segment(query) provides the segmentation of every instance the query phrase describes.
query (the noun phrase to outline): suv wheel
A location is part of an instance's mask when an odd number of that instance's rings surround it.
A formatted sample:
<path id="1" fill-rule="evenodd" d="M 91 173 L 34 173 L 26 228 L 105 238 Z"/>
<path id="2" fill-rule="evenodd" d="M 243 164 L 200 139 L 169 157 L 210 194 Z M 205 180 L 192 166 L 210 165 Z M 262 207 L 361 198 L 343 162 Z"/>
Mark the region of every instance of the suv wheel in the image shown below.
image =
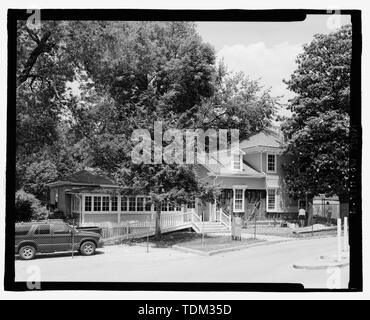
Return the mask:
<path id="1" fill-rule="evenodd" d="M 82 255 L 87 256 L 95 254 L 96 246 L 93 242 L 89 241 L 85 241 L 81 246 L 80 251 Z"/>
<path id="2" fill-rule="evenodd" d="M 30 260 L 34 258 L 36 253 L 36 249 L 32 246 L 31 245 L 28 245 L 24 246 L 19 249 L 19 253 L 20 257 L 24 260 Z"/>

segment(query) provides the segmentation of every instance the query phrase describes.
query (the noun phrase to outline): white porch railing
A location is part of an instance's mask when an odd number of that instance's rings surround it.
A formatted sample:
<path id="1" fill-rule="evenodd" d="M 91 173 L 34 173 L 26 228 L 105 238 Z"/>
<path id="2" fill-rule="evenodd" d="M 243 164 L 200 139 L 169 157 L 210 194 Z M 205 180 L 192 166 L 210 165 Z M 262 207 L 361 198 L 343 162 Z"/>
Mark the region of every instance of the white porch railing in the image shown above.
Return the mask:
<path id="1" fill-rule="evenodd" d="M 123 223 L 120 225 L 102 226 L 102 236 L 104 239 L 115 238 L 124 238 L 128 239 L 133 238 L 138 238 L 143 236 L 150 235 L 154 234 L 155 230 L 155 221 L 129 221 Z"/>
<path id="2" fill-rule="evenodd" d="M 123 222 L 119 225 L 114 225 L 110 223 L 100 225 L 102 229 L 102 237 L 105 239 L 121 238 L 122 239 L 130 239 L 144 237 L 148 235 L 150 236 L 155 234 L 155 217 L 150 221 L 131 221 Z M 179 213 L 167 213 L 161 215 L 161 232 L 167 232 L 179 230 L 192 227 L 192 212 Z"/>
<path id="3" fill-rule="evenodd" d="M 202 222 L 202 217 L 195 212 L 196 211 L 192 211 L 191 214 L 191 222 L 193 223 L 197 223 Z"/>
<path id="4" fill-rule="evenodd" d="M 226 226 L 226 227 L 230 228 L 231 226 L 231 216 L 227 214 L 221 209 L 220 210 L 220 222 Z"/>
<path id="5" fill-rule="evenodd" d="M 191 222 L 191 217 L 192 213 L 191 212 L 187 212 L 183 213 L 184 212 L 181 213 L 161 214 L 161 230 L 165 231 L 167 229 L 172 229 L 176 227 L 181 227 L 185 225 L 189 225 Z"/>
<path id="6" fill-rule="evenodd" d="M 102 235 L 104 239 L 130 239 L 139 238 L 147 236 L 151 236 L 155 234 L 155 217 L 153 216 L 151 221 L 129 221 L 123 222 L 119 225 L 110 223 L 100 225 L 102 228 Z M 193 211 L 186 211 L 188 212 L 174 213 L 162 213 L 160 221 L 161 227 L 161 232 L 163 233 L 190 228 L 192 227 L 196 232 L 201 232 L 202 217 Z M 218 211 L 219 215 L 219 221 L 229 229 L 231 226 L 231 217 L 221 209 Z"/>

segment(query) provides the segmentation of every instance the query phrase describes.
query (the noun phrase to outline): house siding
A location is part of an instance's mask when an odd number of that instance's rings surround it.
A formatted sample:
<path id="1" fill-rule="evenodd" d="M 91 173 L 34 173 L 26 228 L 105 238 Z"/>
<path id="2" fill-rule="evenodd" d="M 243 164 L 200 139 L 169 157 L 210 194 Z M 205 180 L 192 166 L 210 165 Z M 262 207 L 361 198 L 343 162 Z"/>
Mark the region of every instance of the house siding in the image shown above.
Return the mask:
<path id="1" fill-rule="evenodd" d="M 261 172 L 261 154 L 259 153 L 255 153 L 257 154 L 248 154 L 244 155 L 243 160 L 254 169 Z"/>

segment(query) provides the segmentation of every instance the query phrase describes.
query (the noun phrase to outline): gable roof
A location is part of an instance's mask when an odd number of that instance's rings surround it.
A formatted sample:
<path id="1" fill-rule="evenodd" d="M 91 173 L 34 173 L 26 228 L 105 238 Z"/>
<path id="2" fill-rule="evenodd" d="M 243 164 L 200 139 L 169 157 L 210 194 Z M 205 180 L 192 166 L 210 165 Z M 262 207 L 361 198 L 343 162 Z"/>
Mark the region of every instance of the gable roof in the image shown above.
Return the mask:
<path id="1" fill-rule="evenodd" d="M 197 162 L 202 165 L 209 171 L 209 175 L 213 176 L 214 175 L 241 176 L 253 176 L 257 177 L 264 176 L 264 174 L 254 169 L 242 160 L 242 170 L 238 171 L 232 170 L 231 166 L 231 162 L 232 156 L 228 154 L 228 150 L 219 150 L 218 153 L 216 152 L 209 154 L 209 157 L 213 159 L 211 164 L 209 160 L 204 164 L 203 158 L 198 156 Z"/>
<path id="2" fill-rule="evenodd" d="M 87 185 L 102 186 L 100 185 L 109 186 L 116 186 L 116 183 L 106 176 L 101 174 L 94 173 L 86 169 L 65 177 L 49 184 L 49 186 L 53 186 L 70 184 L 75 185 Z"/>
<path id="3" fill-rule="evenodd" d="M 265 149 L 267 151 L 270 149 L 275 149 L 282 150 L 284 142 L 283 134 L 278 126 L 272 126 L 257 134 L 253 135 L 246 139 L 240 142 L 240 148 L 246 151 Z"/>

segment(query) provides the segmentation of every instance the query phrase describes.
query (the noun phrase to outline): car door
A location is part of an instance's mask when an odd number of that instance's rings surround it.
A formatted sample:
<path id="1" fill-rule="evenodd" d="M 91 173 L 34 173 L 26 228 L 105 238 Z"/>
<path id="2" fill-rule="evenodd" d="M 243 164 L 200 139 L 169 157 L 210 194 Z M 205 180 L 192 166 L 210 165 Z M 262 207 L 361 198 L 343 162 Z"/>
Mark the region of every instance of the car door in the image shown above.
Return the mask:
<path id="1" fill-rule="evenodd" d="M 52 224 L 52 229 L 53 243 L 54 251 L 66 251 L 71 250 L 72 239 L 72 235 L 71 230 L 66 224 L 58 223 L 54 223 L 56 224 Z"/>
<path id="2" fill-rule="evenodd" d="M 50 224 L 40 224 L 42 225 L 38 225 L 34 232 L 33 238 L 37 245 L 38 251 L 47 253 L 48 252 L 52 252 L 54 251 L 53 240 L 51 232 Z"/>

